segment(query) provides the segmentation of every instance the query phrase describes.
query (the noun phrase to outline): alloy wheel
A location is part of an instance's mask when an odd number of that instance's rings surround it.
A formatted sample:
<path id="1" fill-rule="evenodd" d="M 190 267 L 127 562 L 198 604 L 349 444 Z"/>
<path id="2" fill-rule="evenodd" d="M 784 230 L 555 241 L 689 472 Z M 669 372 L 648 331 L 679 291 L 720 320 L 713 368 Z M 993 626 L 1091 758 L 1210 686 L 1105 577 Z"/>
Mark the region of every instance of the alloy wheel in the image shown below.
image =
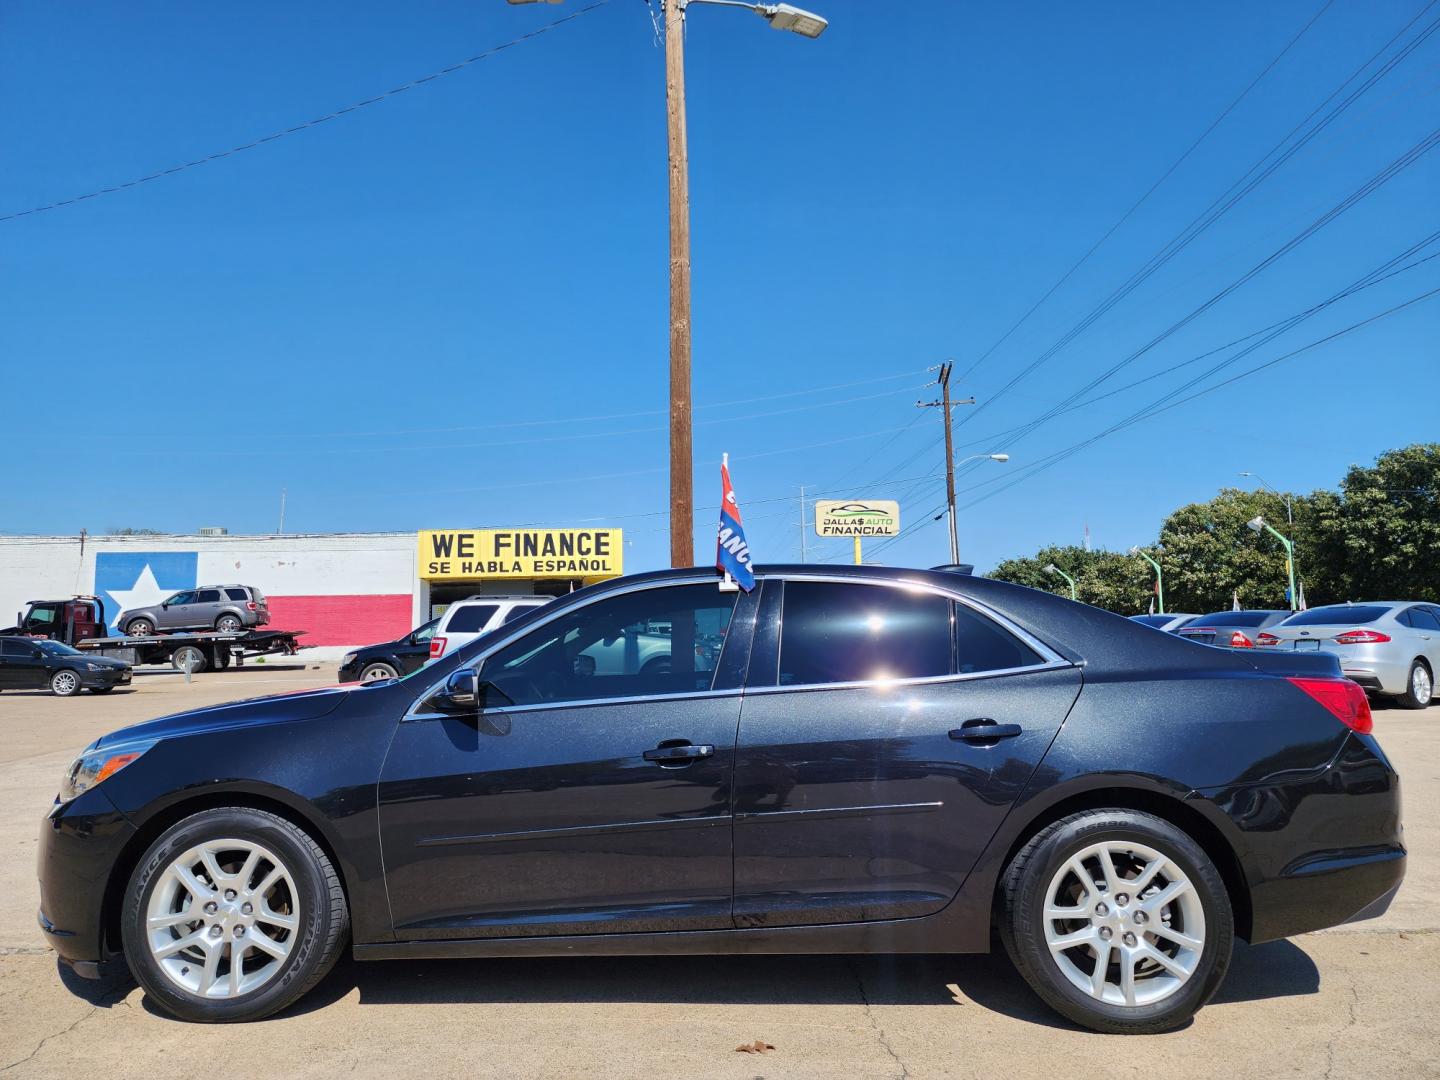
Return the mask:
<path id="1" fill-rule="evenodd" d="M 1423 664 L 1416 663 L 1412 671 L 1411 678 L 1411 685 L 1412 695 L 1423 705 L 1430 701 L 1433 691 L 1433 682 L 1430 674 Z"/>
<path id="2" fill-rule="evenodd" d="M 180 989 L 208 999 L 233 999 L 265 986 L 281 971 L 297 939 L 299 927 L 298 894 L 290 871 L 272 851 L 254 842 L 237 839 L 217 839 L 203 842 L 178 856 L 157 879 L 147 907 L 145 941 L 159 969 Z"/>
<path id="3" fill-rule="evenodd" d="M 63 696 L 73 694 L 79 688 L 79 680 L 77 675 L 68 671 L 60 671 L 53 677 L 52 686 L 56 693 Z"/>
<path id="4" fill-rule="evenodd" d="M 1043 916 L 1045 938 L 1051 957 L 1067 980 L 1083 993 L 1106 1004 L 1135 1007 L 1157 1004 L 1181 990 L 1197 969 L 1205 944 L 1205 916 L 1200 896 L 1184 871 L 1169 857 L 1145 845 L 1128 841 L 1108 841 L 1088 846 L 1068 859 L 1053 877 L 1046 892 Z"/>

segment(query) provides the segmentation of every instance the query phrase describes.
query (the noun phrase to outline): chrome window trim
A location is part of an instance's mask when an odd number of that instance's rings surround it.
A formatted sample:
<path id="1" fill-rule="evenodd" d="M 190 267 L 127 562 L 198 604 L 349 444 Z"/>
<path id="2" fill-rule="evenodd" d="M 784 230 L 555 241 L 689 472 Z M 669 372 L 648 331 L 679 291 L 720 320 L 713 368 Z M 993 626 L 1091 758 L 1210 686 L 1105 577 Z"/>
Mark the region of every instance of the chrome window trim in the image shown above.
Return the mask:
<path id="1" fill-rule="evenodd" d="M 893 688 L 966 681 L 1078 666 L 1001 614 L 975 600 L 929 582 L 906 578 L 896 579 L 799 571 L 780 574 L 756 574 L 756 580 L 802 580 L 864 585 L 924 591 L 961 604 L 983 617 L 991 619 L 1040 655 L 1041 663 L 1002 669 L 909 678 L 860 680 L 845 682 L 802 684 L 588 699 L 507 706 L 485 710 L 486 715 L 588 707 L 609 704 L 625 704 L 836 689 Z M 695 584 L 719 584 L 720 578 L 707 573 L 635 583 L 611 590 L 591 600 L 585 607 L 615 596 L 652 589 Z M 466 666 L 478 669 L 488 657 L 525 634 L 539 630 L 574 609 L 565 608 L 534 624 L 500 638 Z M 449 718 L 449 714 L 417 711 L 421 703 L 443 685 L 449 674 L 431 684 L 413 700 L 400 722 Z"/>

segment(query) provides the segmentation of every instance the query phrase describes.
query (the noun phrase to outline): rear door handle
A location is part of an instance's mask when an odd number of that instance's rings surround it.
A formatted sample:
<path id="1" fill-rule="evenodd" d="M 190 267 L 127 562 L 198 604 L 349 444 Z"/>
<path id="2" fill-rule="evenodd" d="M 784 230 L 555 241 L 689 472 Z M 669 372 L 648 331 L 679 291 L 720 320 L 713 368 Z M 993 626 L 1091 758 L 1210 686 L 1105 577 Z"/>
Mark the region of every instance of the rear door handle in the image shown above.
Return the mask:
<path id="1" fill-rule="evenodd" d="M 698 760 L 710 757 L 714 754 L 714 746 L 707 744 L 696 745 L 680 740 L 668 740 L 653 749 L 647 750 L 642 754 L 645 760 L 657 763 L 663 767 L 682 767 Z"/>
<path id="2" fill-rule="evenodd" d="M 965 722 L 961 728 L 950 730 L 948 734 L 950 739 L 975 743 L 987 743 L 1017 736 L 1022 733 L 1021 725 L 1010 723 L 1000 724 L 989 718 L 977 718 Z"/>

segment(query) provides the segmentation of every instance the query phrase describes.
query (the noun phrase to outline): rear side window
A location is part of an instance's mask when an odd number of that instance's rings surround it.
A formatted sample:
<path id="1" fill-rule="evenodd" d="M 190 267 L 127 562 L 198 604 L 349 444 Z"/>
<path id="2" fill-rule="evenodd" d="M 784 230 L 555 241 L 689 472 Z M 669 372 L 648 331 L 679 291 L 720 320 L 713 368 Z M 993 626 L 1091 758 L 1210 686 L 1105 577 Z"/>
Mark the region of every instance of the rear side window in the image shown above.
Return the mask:
<path id="1" fill-rule="evenodd" d="M 1422 608 L 1412 608 L 1409 612 L 1412 627 L 1416 629 L 1440 631 L 1440 622 L 1430 610 Z"/>
<path id="2" fill-rule="evenodd" d="M 517 605 L 507 612 L 502 621 L 502 624 L 512 622 L 540 605 Z"/>
<path id="3" fill-rule="evenodd" d="M 219 602 L 220 598 L 220 594 L 219 590 L 213 589 L 208 589 L 199 591 L 197 603 L 212 603 Z"/>
<path id="4" fill-rule="evenodd" d="M 1337 625 L 1342 623 L 1348 625 L 1362 625 L 1378 620 L 1390 611 L 1390 607 L 1379 605 L 1331 605 L 1300 612 L 1286 619 L 1283 625 L 1290 626 Z"/>
<path id="5" fill-rule="evenodd" d="M 993 621 L 960 604 L 956 604 L 954 610 L 957 667 L 959 673 L 965 674 L 1031 666 L 1042 662 L 1042 658 L 1021 641 Z"/>
<path id="6" fill-rule="evenodd" d="M 1222 611 L 1201 616 L 1189 623 L 1187 627 L 1196 628 L 1215 625 L 1233 627 L 1259 627 L 1272 617 L 1272 611 Z"/>
<path id="7" fill-rule="evenodd" d="M 228 588 L 225 591 L 228 598 L 233 601 L 241 602 L 245 602 L 249 600 L 247 593 L 243 588 Z"/>
<path id="8" fill-rule="evenodd" d="M 34 647 L 29 643 L 10 639 L 0 641 L 0 655 L 16 657 L 29 657 Z"/>
<path id="9" fill-rule="evenodd" d="M 951 601 L 939 595 L 890 587 L 848 583 L 793 580 L 785 583 L 779 662 L 779 685 L 804 685 L 937 676 L 953 674 Z"/>
<path id="10" fill-rule="evenodd" d="M 464 633 L 477 633 L 483 630 L 498 609 L 498 604 L 467 604 L 456 607 L 447 625 L 447 632 Z"/>

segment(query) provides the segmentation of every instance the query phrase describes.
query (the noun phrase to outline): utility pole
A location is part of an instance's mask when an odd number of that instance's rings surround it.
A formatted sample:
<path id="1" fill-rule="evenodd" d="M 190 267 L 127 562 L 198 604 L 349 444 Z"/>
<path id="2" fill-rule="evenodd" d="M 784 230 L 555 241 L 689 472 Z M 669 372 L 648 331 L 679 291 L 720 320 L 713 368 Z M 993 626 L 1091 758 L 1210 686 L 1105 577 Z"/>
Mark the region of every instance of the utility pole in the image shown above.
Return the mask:
<path id="1" fill-rule="evenodd" d="M 693 532 L 694 528 L 691 371 L 691 288 L 688 165 L 684 69 L 684 0 L 663 0 L 665 15 L 664 37 L 669 168 L 670 285 L 670 475 L 671 566 L 688 567 L 694 564 Z"/>
<path id="2" fill-rule="evenodd" d="M 938 381 L 942 389 L 942 399 L 938 402 L 917 402 L 918 407 L 941 407 L 943 414 L 946 474 L 946 486 L 949 526 L 950 562 L 954 564 L 959 562 L 958 532 L 956 519 L 952 422 L 951 411 L 954 405 L 975 404 L 975 398 L 952 400 L 950 390 L 950 377 L 954 363 L 947 361 L 940 366 Z"/>
<path id="3" fill-rule="evenodd" d="M 287 489 L 282 487 L 279 518 L 278 531 L 277 535 L 283 535 L 284 531 L 284 525 L 286 502 Z"/>
<path id="4" fill-rule="evenodd" d="M 800 561 L 804 564 L 807 560 L 807 531 L 805 485 L 800 485 Z"/>

